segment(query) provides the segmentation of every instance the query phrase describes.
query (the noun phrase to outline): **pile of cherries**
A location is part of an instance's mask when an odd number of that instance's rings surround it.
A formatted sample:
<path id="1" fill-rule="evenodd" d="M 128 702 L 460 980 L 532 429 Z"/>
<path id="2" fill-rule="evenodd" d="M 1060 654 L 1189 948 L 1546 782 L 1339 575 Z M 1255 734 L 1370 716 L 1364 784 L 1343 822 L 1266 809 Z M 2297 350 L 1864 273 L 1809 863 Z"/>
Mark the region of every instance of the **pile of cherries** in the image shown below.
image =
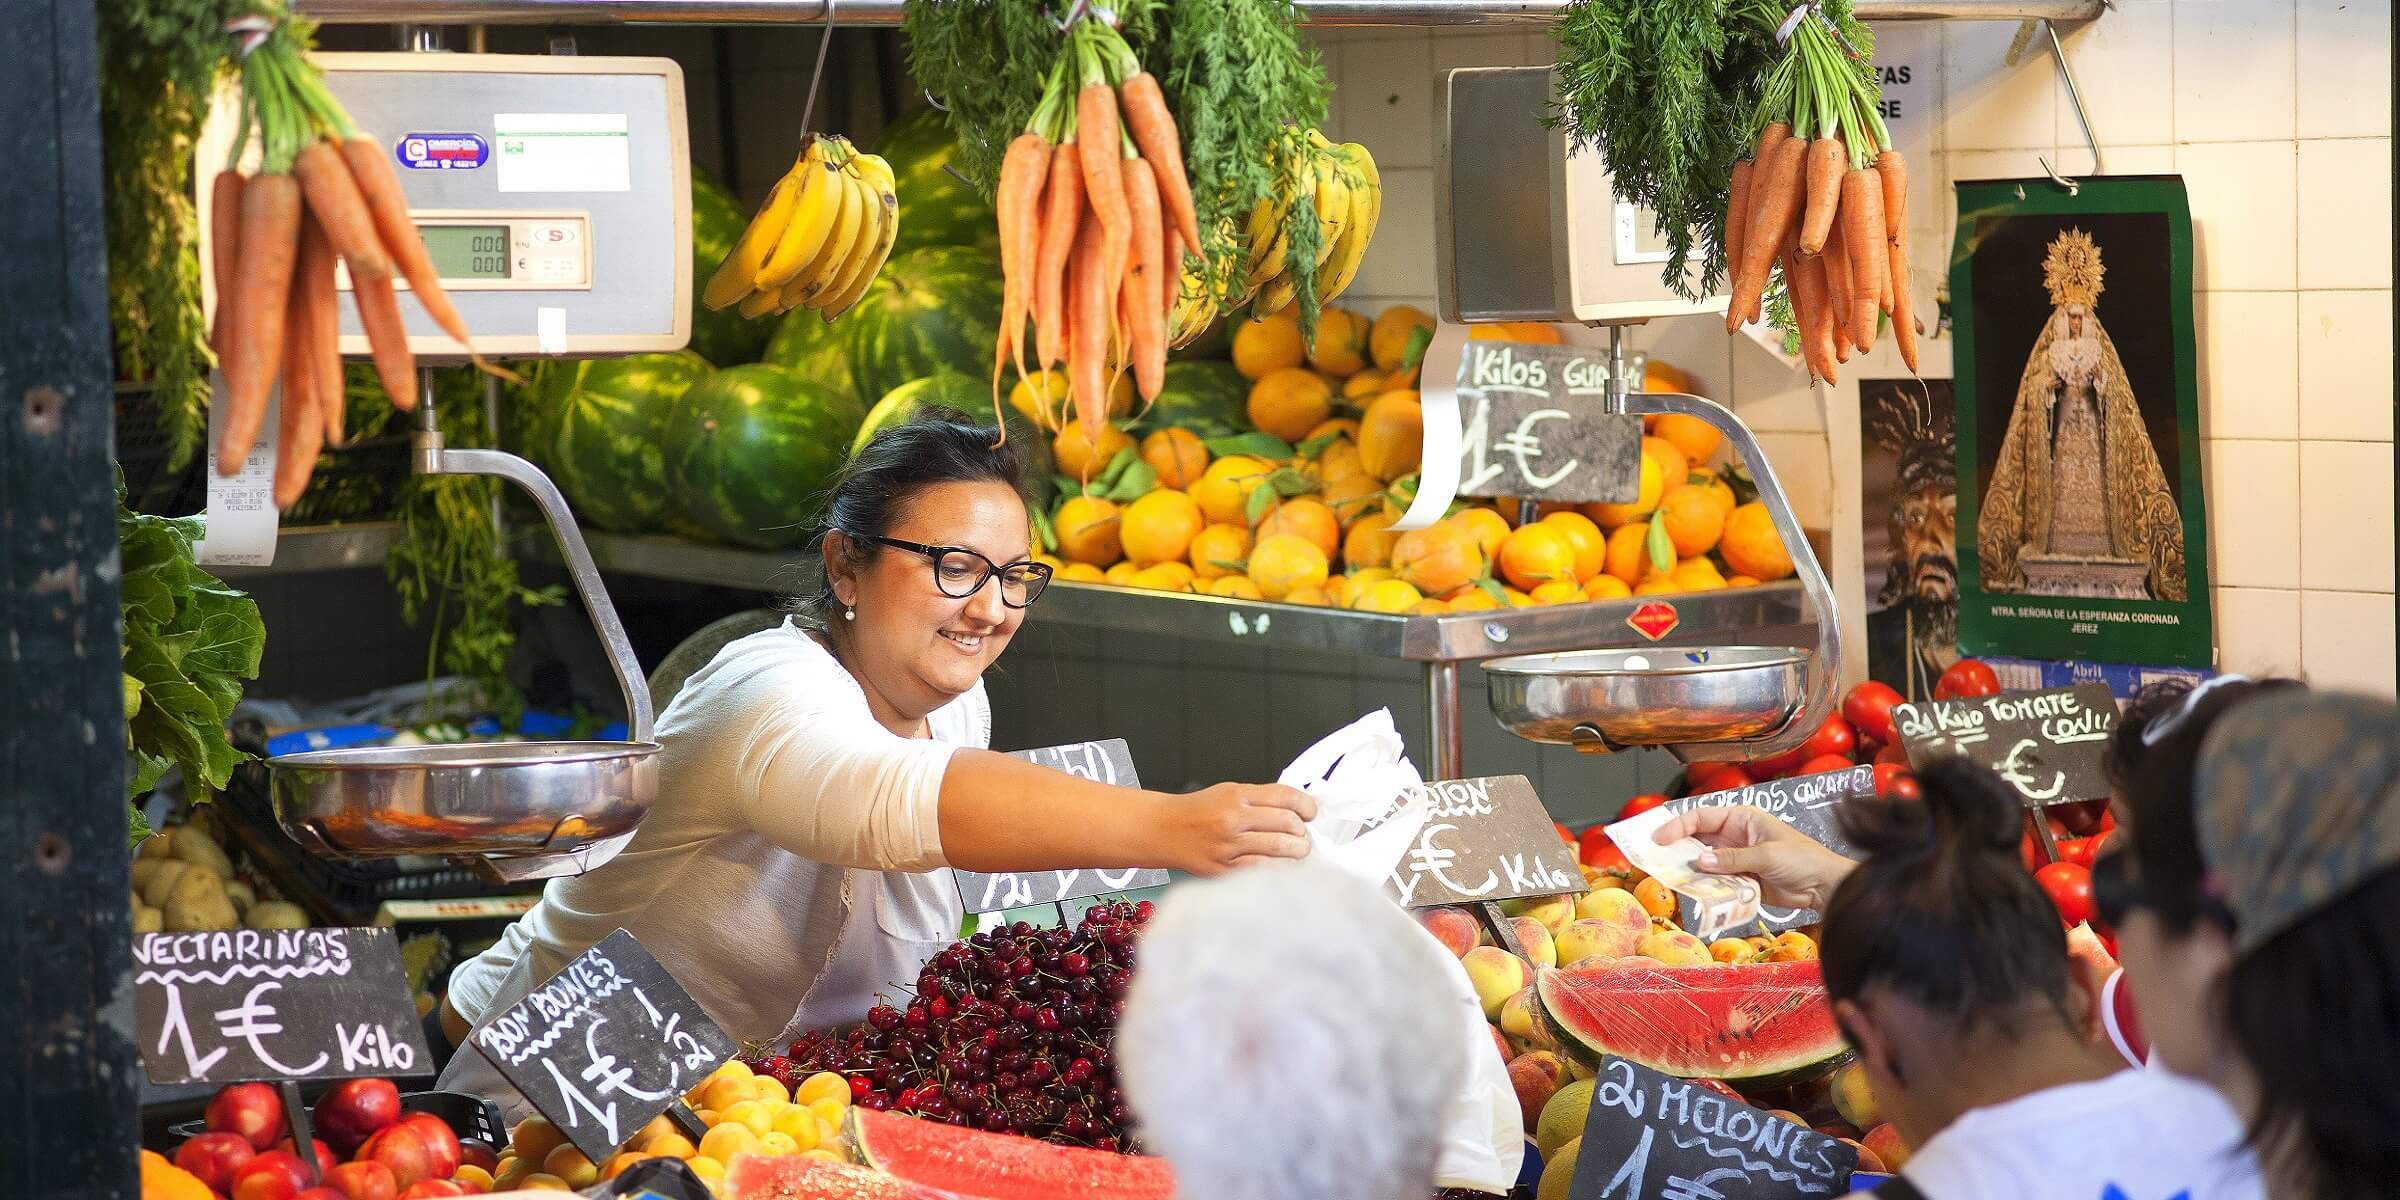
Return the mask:
<path id="1" fill-rule="evenodd" d="M 906 1006 L 877 1005 L 859 1026 L 807 1033 L 780 1055 L 751 1063 L 754 1070 L 789 1081 L 828 1070 L 848 1077 L 855 1104 L 981 1129 L 1109 1150 L 1131 1150 L 1130 1120 L 1113 1071 L 1113 1039 L 1135 963 L 1137 934 L 1153 907 L 1146 901 L 1095 906 L 1075 928 L 1040 929 L 1023 922 L 987 930 L 938 952 L 923 968 Z"/>

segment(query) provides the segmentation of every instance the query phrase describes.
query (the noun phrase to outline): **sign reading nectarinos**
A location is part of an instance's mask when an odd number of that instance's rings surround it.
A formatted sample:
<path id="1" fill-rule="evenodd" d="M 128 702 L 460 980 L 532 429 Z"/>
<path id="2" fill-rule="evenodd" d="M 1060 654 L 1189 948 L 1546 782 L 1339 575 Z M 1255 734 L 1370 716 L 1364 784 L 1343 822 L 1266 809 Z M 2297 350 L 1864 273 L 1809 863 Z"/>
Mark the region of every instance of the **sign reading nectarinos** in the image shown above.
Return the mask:
<path id="1" fill-rule="evenodd" d="M 1392 872 L 1387 889 L 1406 908 L 1475 903 L 1584 891 L 1586 884 L 1578 868 L 1574 849 L 1558 838 L 1553 821 L 1524 776 L 1509 776 L 1425 782 L 1402 799 L 1424 798 L 1430 808 L 1425 823 Z"/>

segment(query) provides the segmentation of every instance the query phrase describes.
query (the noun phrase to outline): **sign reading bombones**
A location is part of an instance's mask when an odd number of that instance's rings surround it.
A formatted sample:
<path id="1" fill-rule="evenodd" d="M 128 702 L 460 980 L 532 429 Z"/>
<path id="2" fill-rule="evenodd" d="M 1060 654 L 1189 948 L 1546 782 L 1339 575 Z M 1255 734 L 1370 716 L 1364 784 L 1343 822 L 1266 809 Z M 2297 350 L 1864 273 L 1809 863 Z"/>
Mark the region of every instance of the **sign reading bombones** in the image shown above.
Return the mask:
<path id="1" fill-rule="evenodd" d="M 1170 881 L 1165 870 L 1132 868 L 1105 870 L 1085 868 L 1036 872 L 980 873 L 953 870 L 952 876 L 966 913 L 985 914 L 1162 886 Z M 1084 779 L 1115 786 L 1140 787 L 1140 781 L 1127 744 L 1122 738 L 1012 752 L 1012 756 Z"/>
<path id="2" fill-rule="evenodd" d="M 2110 791 L 2104 756 L 2118 716 L 2114 698 L 2105 683 L 2089 683 L 2068 688 L 1894 706 L 1893 717 L 1912 767 L 1921 770 L 1942 757 L 1956 754 L 1993 769 L 2031 807 L 2106 798 Z"/>
<path id="3" fill-rule="evenodd" d="M 1424 798 L 1429 804 L 1429 814 L 1416 839 L 1392 871 L 1388 889 L 1405 908 L 1485 902 L 1584 890 L 1574 851 L 1558 837 L 1553 822 L 1524 776 L 1504 776 L 1427 782 L 1412 790 L 1402 799 Z"/>
<path id="4" fill-rule="evenodd" d="M 378 928 L 321 929 L 147 934 L 134 942 L 137 1031 L 146 1074 L 156 1084 L 274 1081 L 403 1075 L 423 1069 L 430 1059 L 392 931 Z"/>
<path id="5" fill-rule="evenodd" d="M 1704 1088 L 1618 1057 L 1601 1061 L 1568 1195 L 1575 1200 L 1778 1200 L 1847 1196 L 1858 1159 L 1856 1150 L 1838 1140 Z"/>
<path id="6" fill-rule="evenodd" d="M 1601 403 L 1608 393 L 1608 359 L 1579 347 L 1472 340 L 1462 351 L 1456 388 L 1463 415 L 1458 495 L 1487 497 L 1535 497 L 1559 501 L 1627 503 L 1636 499 L 1640 488 L 1640 417 L 1602 412 Z"/>

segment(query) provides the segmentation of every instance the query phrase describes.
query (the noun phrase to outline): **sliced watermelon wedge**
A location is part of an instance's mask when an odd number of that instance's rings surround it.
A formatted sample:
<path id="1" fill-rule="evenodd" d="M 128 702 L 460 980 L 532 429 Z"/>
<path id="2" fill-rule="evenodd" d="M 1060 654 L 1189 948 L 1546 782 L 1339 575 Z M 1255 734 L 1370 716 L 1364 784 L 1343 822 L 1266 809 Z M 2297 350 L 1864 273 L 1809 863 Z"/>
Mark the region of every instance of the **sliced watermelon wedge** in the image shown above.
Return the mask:
<path id="1" fill-rule="evenodd" d="M 1568 1051 L 1589 1065 L 1612 1054 L 1681 1078 L 1719 1078 L 1738 1088 L 1782 1086 L 1815 1078 L 1846 1062 L 1850 1052 L 1834 1023 L 1816 961 L 1732 965 L 1672 966 L 1641 960 L 1619 959 L 1608 965 L 1591 964 L 1539 971 L 1536 985 L 1543 1013 Z"/>
<path id="2" fill-rule="evenodd" d="M 713 1189 L 721 1200 L 938 1200 L 935 1194 L 867 1168 L 793 1155 L 736 1154 L 727 1166 L 722 1184 Z"/>
<path id="3" fill-rule="evenodd" d="M 1176 1193 L 1172 1174 L 1163 1160 L 1074 1147 L 1063 1147 L 1023 1137 L 966 1129 L 896 1114 L 852 1108 L 850 1131 L 860 1152 L 870 1165 L 902 1181 L 970 1200 L 1168 1200 Z"/>

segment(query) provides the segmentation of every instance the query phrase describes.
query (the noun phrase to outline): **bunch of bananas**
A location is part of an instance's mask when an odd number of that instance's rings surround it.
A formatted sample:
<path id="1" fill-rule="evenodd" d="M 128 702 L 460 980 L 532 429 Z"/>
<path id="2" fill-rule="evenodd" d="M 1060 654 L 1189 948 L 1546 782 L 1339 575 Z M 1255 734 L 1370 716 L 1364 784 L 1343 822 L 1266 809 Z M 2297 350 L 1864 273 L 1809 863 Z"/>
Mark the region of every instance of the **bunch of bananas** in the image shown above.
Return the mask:
<path id="1" fill-rule="evenodd" d="M 741 316 L 754 318 L 806 305 L 831 322 L 857 303 L 888 258 L 897 234 L 899 217 L 894 174 L 884 158 L 862 153 L 840 135 L 813 135 L 787 175 L 780 179 L 733 249 L 706 285 L 702 299 L 712 311 L 738 303 Z"/>
<path id="2" fill-rule="evenodd" d="M 1247 250 L 1236 304 L 1257 297 L 1253 312 L 1262 317 L 1282 310 L 1294 300 L 1298 288 L 1290 274 L 1290 216 L 1303 202 L 1311 207 L 1319 223 L 1320 241 L 1316 254 L 1316 297 L 1320 305 L 1338 296 L 1355 277 L 1381 213 L 1381 182 L 1375 163 L 1365 147 L 1357 143 L 1331 144 L 1318 130 L 1307 133 L 1308 149 L 1285 175 L 1285 188 L 1273 199 L 1261 202 L 1249 216 L 1246 232 Z"/>

